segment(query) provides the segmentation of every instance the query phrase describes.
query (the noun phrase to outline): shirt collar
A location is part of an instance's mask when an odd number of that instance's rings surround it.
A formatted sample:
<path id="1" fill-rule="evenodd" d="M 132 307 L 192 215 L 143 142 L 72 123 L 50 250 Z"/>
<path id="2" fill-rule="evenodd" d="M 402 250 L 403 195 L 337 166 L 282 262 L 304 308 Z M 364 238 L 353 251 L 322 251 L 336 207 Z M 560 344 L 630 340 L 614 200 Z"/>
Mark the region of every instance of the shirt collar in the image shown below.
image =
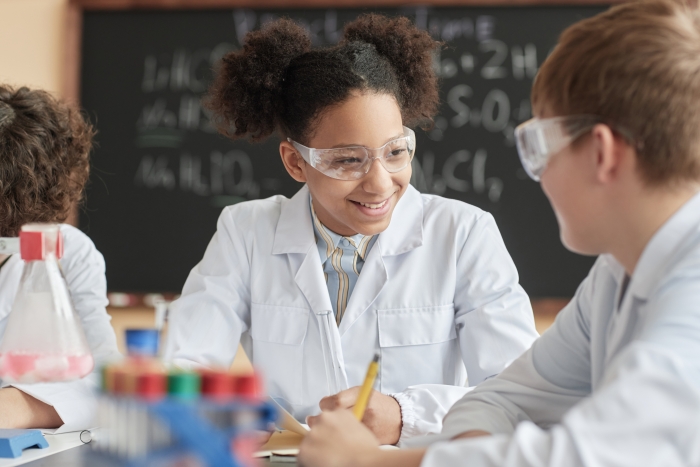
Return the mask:
<path id="1" fill-rule="evenodd" d="M 359 234 L 349 237 L 342 236 L 332 231 L 320 222 L 315 212 L 311 198 L 309 198 L 309 203 L 314 229 L 315 237 L 322 263 L 326 261 L 333 251 L 340 246 L 344 249 L 348 249 L 357 250 L 360 257 L 364 260 L 371 246 L 373 235 L 367 236 Z M 340 244 L 344 238 L 350 244 L 344 247 Z"/>
<path id="2" fill-rule="evenodd" d="M 308 253 L 312 248 L 316 248 L 312 218 L 309 204 L 310 192 L 305 184 L 290 200 L 280 196 L 269 199 L 279 204 L 280 215 L 275 232 L 272 254 Z M 413 186 L 409 186 L 395 208 L 389 227 L 377 237 L 376 242 L 382 256 L 391 256 L 401 254 L 421 246 L 423 242 L 423 205 L 424 201 L 421 195 Z"/>
<path id="3" fill-rule="evenodd" d="M 628 291 L 641 299 L 647 299 L 653 291 L 663 275 L 667 274 L 672 262 L 676 261 L 687 243 L 691 240 L 696 238 L 700 232 L 700 191 L 688 201 L 677 211 L 670 218 L 653 236 L 644 249 L 632 276 Z"/>

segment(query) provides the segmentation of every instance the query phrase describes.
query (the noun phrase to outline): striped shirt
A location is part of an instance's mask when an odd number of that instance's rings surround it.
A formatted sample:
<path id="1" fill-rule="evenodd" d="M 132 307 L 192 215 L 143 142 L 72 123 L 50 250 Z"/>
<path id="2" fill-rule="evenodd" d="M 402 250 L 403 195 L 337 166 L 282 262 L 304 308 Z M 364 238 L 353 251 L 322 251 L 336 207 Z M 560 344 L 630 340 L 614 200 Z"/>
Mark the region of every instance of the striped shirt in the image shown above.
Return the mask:
<path id="1" fill-rule="evenodd" d="M 358 279 L 368 253 L 377 239 L 377 235 L 367 236 L 357 234 L 351 237 L 345 237 L 337 234 L 324 226 L 318 219 L 312 205 L 311 206 L 315 237 L 331 301 L 337 324 L 339 325 L 345 312 L 351 294 Z"/>

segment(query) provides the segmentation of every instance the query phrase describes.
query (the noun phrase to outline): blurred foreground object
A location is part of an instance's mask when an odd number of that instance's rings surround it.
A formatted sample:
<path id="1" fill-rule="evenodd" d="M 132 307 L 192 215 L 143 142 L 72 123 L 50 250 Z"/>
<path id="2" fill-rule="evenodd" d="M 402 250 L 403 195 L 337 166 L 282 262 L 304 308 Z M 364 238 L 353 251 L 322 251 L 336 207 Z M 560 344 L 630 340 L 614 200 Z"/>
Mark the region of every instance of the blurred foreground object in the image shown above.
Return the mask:
<path id="1" fill-rule="evenodd" d="M 74 308 L 67 285 L 58 261 L 63 256 L 63 240 L 57 224 L 27 224 L 22 227 L 19 238 L 19 252 L 25 264 L 4 337 L 0 346 L 0 377 L 4 382 L 17 383 L 57 382 L 79 379 L 90 373 L 95 364 L 83 330 Z"/>

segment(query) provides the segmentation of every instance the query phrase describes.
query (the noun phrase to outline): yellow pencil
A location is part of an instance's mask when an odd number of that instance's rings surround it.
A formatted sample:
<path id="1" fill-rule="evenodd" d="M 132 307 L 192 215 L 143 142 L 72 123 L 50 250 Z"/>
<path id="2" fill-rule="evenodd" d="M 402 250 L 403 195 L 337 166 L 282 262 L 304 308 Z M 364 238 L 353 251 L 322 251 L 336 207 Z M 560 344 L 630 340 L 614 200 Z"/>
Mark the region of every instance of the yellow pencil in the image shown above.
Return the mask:
<path id="1" fill-rule="evenodd" d="M 353 412 L 356 418 L 361 421 L 373 390 L 374 383 L 379 369 L 379 360 L 380 356 L 377 352 L 368 368 L 364 382 L 361 388 L 356 402 L 353 408 Z"/>

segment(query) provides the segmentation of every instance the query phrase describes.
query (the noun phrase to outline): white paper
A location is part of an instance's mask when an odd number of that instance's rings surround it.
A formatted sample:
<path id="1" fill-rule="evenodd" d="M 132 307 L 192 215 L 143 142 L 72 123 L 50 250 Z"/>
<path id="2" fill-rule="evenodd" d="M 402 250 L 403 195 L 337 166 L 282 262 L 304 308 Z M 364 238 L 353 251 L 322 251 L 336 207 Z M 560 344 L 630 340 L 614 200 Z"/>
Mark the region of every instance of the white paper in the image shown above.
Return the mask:
<path id="1" fill-rule="evenodd" d="M 309 429 L 308 425 L 302 424 L 297 420 L 286 410 L 276 401 L 272 398 L 268 399 L 275 405 L 278 410 L 280 414 L 280 418 L 276 424 L 279 429 L 283 430 L 287 430 L 304 436 L 308 433 Z"/>

